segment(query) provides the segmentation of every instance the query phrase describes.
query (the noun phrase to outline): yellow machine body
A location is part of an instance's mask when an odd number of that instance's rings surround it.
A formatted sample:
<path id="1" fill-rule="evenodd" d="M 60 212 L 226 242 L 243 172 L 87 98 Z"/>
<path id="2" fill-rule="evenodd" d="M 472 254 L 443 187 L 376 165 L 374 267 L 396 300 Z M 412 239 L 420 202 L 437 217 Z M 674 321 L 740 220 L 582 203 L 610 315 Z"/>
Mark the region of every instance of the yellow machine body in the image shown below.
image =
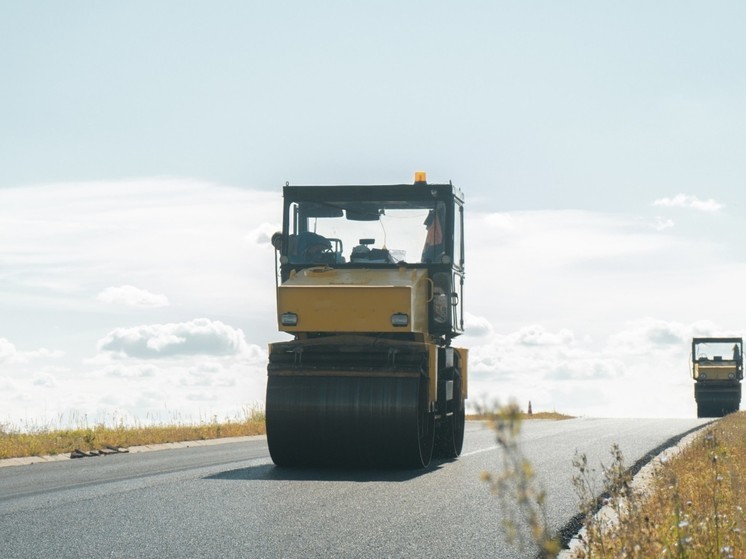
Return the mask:
<path id="1" fill-rule="evenodd" d="M 366 269 L 344 270 L 325 267 L 314 267 L 291 273 L 290 278 L 278 288 L 278 326 L 281 331 L 293 333 L 300 332 L 412 332 L 427 333 L 427 305 L 429 288 L 426 271 L 422 269 Z M 287 312 L 295 313 L 298 317 L 296 326 L 282 325 L 280 317 Z M 395 326 L 391 323 L 394 314 L 406 315 L 408 324 Z"/>
<path id="2" fill-rule="evenodd" d="M 694 363 L 693 374 L 694 379 L 697 380 L 701 377 L 708 380 L 735 380 L 738 370 L 737 362 L 733 360 L 720 360 L 716 361 L 698 362 Z"/>

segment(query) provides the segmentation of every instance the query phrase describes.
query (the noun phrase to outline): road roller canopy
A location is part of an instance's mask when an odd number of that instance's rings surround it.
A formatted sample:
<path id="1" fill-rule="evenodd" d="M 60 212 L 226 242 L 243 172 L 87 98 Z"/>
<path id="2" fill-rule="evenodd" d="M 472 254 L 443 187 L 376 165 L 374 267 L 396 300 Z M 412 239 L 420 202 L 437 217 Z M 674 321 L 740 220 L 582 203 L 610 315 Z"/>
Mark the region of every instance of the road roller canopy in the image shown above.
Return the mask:
<path id="1" fill-rule="evenodd" d="M 282 238 L 276 239 L 283 266 L 297 267 L 325 265 L 336 267 L 374 267 L 440 265 L 462 270 L 464 266 L 463 239 L 463 196 L 452 184 L 427 184 L 422 182 L 410 185 L 284 186 L 284 218 Z"/>
<path id="2" fill-rule="evenodd" d="M 463 332 L 464 239 L 463 232 L 463 194 L 451 184 L 427 184 L 422 176 L 415 184 L 385 185 L 284 186 L 283 230 L 273 236 L 272 242 L 279 254 L 281 284 L 278 289 L 278 322 L 281 329 L 291 333 L 319 333 L 367 331 L 443 336 L 448 339 Z"/>

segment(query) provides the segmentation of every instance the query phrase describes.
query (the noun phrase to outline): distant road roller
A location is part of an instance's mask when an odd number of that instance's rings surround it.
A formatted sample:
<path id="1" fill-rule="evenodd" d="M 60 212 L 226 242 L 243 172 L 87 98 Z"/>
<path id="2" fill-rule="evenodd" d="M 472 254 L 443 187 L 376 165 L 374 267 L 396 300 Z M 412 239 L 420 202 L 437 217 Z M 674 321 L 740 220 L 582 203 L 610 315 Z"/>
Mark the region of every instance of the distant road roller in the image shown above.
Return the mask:
<path id="1" fill-rule="evenodd" d="M 433 457 L 456 458 L 463 448 L 468 350 L 452 346 L 452 340 L 464 330 L 463 296 L 465 267 L 463 194 L 451 184 L 428 184 L 424 173 L 416 173 L 414 185 L 284 186 L 283 225 L 271 240 L 276 250 L 278 328 L 294 338 L 269 345 L 266 409 L 267 442 L 273 462 L 281 466 L 358 466 L 427 467 Z"/>
<path id="2" fill-rule="evenodd" d="M 739 410 L 741 398 L 741 381 L 743 377 L 743 339 L 739 337 L 693 338 L 692 345 L 692 366 L 691 370 L 695 383 L 694 390 L 698 417 L 720 417 Z"/>

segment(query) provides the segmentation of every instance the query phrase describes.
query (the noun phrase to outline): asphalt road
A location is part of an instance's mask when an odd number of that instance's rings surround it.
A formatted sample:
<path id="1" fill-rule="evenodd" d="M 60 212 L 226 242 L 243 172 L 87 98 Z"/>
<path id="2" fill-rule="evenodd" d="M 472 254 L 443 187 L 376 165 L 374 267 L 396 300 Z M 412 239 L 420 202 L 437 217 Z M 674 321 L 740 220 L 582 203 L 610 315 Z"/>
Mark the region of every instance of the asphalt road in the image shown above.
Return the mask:
<path id="1" fill-rule="evenodd" d="M 497 472 L 501 456 L 492 431 L 479 423 L 468 423 L 463 455 L 455 461 L 436 462 L 423 471 L 381 470 L 294 470 L 274 467 L 269 458 L 265 440 L 129 454 L 0 468 L 0 558 L 48 557 L 339 558 L 425 557 L 430 558 L 532 558 L 536 551 L 529 544 L 521 549 L 506 544 L 500 525 L 506 510 L 480 479 L 481 471 Z M 609 464 L 611 444 L 618 442 L 629 466 L 707 421 L 695 419 L 577 419 L 565 421 L 525 421 L 520 443 L 548 494 L 547 509 L 552 530 L 565 529 L 579 510 L 571 482 L 574 471 L 571 462 L 576 452 L 586 453 L 591 465 Z"/>

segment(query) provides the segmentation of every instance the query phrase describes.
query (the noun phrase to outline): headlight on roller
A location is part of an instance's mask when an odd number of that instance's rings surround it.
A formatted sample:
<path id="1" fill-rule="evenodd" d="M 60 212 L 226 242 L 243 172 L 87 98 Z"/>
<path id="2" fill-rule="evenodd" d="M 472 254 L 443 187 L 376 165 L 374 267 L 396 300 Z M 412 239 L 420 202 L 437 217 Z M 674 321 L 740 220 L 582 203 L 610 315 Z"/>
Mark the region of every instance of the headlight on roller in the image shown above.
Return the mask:
<path id="1" fill-rule="evenodd" d="M 735 380 L 736 376 L 734 372 L 733 374 L 732 372 L 728 374 L 728 378 L 731 380 Z"/>
<path id="2" fill-rule="evenodd" d="M 281 314 L 280 321 L 282 326 L 296 326 L 298 323 L 298 314 L 291 312 L 286 312 Z"/>
<path id="3" fill-rule="evenodd" d="M 394 313 L 391 317 L 391 322 L 392 326 L 397 327 L 404 327 L 408 326 L 408 322 L 409 318 L 407 314 L 403 313 Z"/>
<path id="4" fill-rule="evenodd" d="M 708 379 L 707 378 L 707 374 L 705 373 L 700 373 L 698 378 L 704 380 Z"/>

